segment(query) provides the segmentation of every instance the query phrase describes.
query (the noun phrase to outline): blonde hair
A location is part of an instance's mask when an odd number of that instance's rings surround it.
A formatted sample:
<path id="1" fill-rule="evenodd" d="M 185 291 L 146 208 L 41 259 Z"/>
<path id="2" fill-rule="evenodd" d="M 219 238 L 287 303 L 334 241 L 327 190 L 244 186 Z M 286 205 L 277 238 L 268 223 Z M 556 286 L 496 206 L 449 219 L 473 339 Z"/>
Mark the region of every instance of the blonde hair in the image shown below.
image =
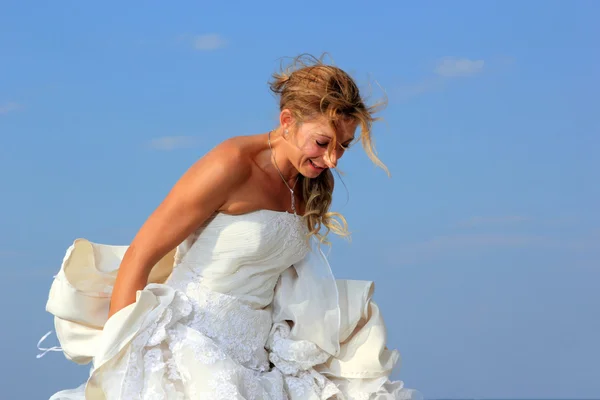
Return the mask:
<path id="1" fill-rule="evenodd" d="M 361 129 L 359 138 L 366 153 L 373 162 L 387 172 L 387 168 L 377 156 L 371 133 L 372 124 L 379 119 L 373 115 L 386 104 L 382 102 L 371 106 L 366 105 L 356 84 L 352 77 L 340 68 L 324 63 L 324 55 L 318 59 L 309 55 L 301 55 L 291 60 L 293 61 L 279 72 L 272 75 L 272 79 L 269 83 L 271 91 L 279 97 L 279 110 L 289 109 L 297 124 L 325 115 L 335 128 L 338 121 L 347 120 L 357 121 Z M 310 235 L 315 235 L 321 243 L 328 243 L 326 237 L 329 232 L 345 237 L 349 235 L 347 222 L 341 214 L 329 211 L 331 205 L 334 186 L 334 178 L 331 170 L 327 169 L 314 179 L 300 177 L 302 186 L 302 199 L 305 204 L 305 219 Z M 333 151 L 336 145 L 334 137 L 328 151 Z M 320 233 L 324 227 L 326 233 Z"/>

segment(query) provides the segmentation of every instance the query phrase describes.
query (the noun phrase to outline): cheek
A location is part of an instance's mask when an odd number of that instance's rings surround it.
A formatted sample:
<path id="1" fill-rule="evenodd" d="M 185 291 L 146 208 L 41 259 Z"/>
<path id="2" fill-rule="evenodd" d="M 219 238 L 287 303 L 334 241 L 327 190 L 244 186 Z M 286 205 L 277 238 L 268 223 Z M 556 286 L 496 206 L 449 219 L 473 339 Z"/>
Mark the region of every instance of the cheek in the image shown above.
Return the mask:
<path id="1" fill-rule="evenodd" d="M 307 142 L 305 143 L 304 143 L 300 146 L 298 146 L 301 151 L 303 156 L 307 158 L 317 158 L 323 155 L 326 151 L 327 150 L 317 145 L 316 143 Z"/>

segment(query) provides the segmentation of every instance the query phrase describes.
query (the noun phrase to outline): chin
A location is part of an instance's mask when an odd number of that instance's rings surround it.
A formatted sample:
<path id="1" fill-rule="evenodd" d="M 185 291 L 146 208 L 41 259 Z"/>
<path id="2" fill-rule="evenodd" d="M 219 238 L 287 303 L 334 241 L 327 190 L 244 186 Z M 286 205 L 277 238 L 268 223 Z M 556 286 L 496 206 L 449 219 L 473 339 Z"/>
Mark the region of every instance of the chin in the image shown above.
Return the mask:
<path id="1" fill-rule="evenodd" d="M 308 160 L 303 166 L 301 173 L 306 177 L 309 178 L 315 178 L 322 174 L 326 169 L 327 168 L 318 168 L 316 167 Z"/>
<path id="2" fill-rule="evenodd" d="M 310 168 L 304 168 L 298 172 L 302 175 L 307 178 L 312 179 L 316 178 L 322 174 L 323 173 L 323 169 L 322 171 L 316 171 L 312 168 L 308 167 Z"/>

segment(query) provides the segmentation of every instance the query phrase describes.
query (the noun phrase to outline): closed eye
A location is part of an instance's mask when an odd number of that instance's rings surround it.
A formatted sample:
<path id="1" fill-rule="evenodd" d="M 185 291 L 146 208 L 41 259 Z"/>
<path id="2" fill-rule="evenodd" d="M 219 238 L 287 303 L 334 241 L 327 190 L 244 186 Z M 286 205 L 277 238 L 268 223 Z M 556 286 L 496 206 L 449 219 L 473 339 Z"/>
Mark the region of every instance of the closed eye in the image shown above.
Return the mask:
<path id="1" fill-rule="evenodd" d="M 316 142 L 318 146 L 322 147 L 326 147 L 330 144 L 327 142 L 321 142 L 317 140 Z"/>
<path id="2" fill-rule="evenodd" d="M 349 149 L 352 146 L 353 142 L 354 141 L 350 141 L 344 144 L 341 144 L 340 146 L 344 151 Z"/>

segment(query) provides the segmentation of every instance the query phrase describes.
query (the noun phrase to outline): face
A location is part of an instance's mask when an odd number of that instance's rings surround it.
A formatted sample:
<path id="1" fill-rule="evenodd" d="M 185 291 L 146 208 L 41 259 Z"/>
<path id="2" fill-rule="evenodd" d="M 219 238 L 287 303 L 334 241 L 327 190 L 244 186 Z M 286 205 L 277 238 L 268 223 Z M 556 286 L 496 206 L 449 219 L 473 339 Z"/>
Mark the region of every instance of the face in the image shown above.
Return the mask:
<path id="1" fill-rule="evenodd" d="M 293 135 L 291 128 L 288 140 L 295 149 L 291 158 L 292 163 L 301 174 L 309 178 L 315 178 L 328 168 L 335 168 L 339 160 L 354 140 L 358 123 L 352 120 L 340 121 L 334 128 L 325 117 L 305 121 L 295 129 Z"/>

